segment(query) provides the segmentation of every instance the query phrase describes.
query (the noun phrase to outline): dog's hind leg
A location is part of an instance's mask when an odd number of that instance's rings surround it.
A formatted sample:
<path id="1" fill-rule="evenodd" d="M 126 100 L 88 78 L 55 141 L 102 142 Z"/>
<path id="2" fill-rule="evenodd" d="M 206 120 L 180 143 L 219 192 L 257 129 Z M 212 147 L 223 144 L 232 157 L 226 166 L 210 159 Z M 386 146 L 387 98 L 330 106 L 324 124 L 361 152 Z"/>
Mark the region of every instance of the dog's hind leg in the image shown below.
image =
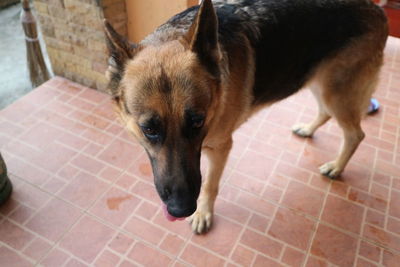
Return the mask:
<path id="1" fill-rule="evenodd" d="M 356 150 L 358 146 L 364 138 L 365 135 L 361 128 L 360 124 L 360 120 L 356 118 L 349 122 L 338 119 L 339 124 L 343 130 L 344 140 L 340 153 L 336 160 L 323 164 L 320 168 L 320 172 L 324 175 L 333 178 L 339 176 L 347 164 L 349 160 Z"/>
<path id="2" fill-rule="evenodd" d="M 292 131 L 297 135 L 303 137 L 311 137 L 318 128 L 328 121 L 331 117 L 327 112 L 322 102 L 321 97 L 318 93 L 316 86 L 312 86 L 311 89 L 318 103 L 319 108 L 317 117 L 310 123 L 306 124 L 302 123 L 297 124 L 292 127 Z"/>
<path id="3" fill-rule="evenodd" d="M 232 140 L 230 137 L 229 140 L 222 144 L 216 147 L 203 149 L 208 158 L 209 162 L 208 172 L 205 180 L 202 186 L 202 189 L 198 200 L 196 212 L 189 218 L 192 228 L 193 232 L 197 234 L 201 234 L 207 232 L 210 228 L 212 223 L 214 206 L 215 200 L 218 193 L 220 179 L 222 175 L 230 150 L 232 146 Z"/>
<path id="4" fill-rule="evenodd" d="M 365 135 L 360 126 L 361 120 L 364 115 L 369 103 L 370 98 L 375 89 L 378 79 L 378 75 L 382 60 L 381 54 L 377 53 L 368 57 L 359 53 L 359 59 L 348 57 L 347 53 L 344 53 L 330 62 L 325 70 L 325 74 L 320 81 L 323 86 L 321 93 L 323 104 L 329 114 L 335 118 L 343 131 L 344 142 L 337 158 L 333 161 L 326 163 L 320 167 L 321 174 L 334 178 L 340 175 Z M 360 51 L 365 51 L 366 49 Z"/>

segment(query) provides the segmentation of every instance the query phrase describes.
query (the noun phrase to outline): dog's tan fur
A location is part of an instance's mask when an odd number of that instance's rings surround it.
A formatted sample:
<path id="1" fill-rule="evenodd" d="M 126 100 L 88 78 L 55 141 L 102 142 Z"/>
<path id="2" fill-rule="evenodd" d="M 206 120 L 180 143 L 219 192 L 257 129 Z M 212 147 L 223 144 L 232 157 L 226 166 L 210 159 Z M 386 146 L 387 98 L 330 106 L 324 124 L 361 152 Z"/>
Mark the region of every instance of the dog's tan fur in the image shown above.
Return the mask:
<path id="1" fill-rule="evenodd" d="M 192 230 L 200 234 L 211 227 L 214 203 L 218 192 L 218 186 L 232 143 L 232 133 L 236 129 L 252 115 L 267 105 L 271 105 L 274 101 L 259 105 L 253 105 L 253 88 L 255 65 L 253 51 L 249 42 L 229 53 L 235 53 L 227 66 L 227 55 L 219 49 L 208 52 L 214 53 L 221 68 L 220 82 L 215 80 L 199 61 L 191 47 L 199 29 L 199 18 L 191 26 L 188 33 L 163 42 L 148 39 L 142 46 L 131 48 L 135 55 L 134 60 L 127 61 L 120 85 L 115 95 L 121 116 L 130 131 L 135 135 L 151 156 L 156 158 L 161 171 L 167 168 L 167 158 L 171 156 L 165 147 L 155 149 L 147 141 L 138 125 L 149 116 L 144 110 L 156 111 L 161 117 L 168 118 L 168 131 L 178 136 L 177 130 L 184 116 L 183 111 L 188 104 L 200 110 L 205 110 L 207 114 L 204 125 L 207 129 L 207 133 L 201 145 L 202 151 L 208 158 L 210 163 L 206 179 L 203 183 L 196 211 L 191 218 Z M 334 178 L 340 174 L 364 137 L 360 124 L 361 118 L 366 112 L 370 97 L 374 91 L 378 78 L 379 70 L 382 64 L 382 53 L 387 34 L 385 26 L 371 18 L 368 33 L 352 41 L 332 57 L 328 57 L 320 63 L 308 80 L 306 86 L 310 88 L 319 104 L 319 114 L 312 123 L 293 126 L 293 131 L 300 136 L 309 137 L 322 125 L 333 116 L 343 131 L 344 141 L 340 152 L 336 159 L 320 167 L 320 172 Z M 174 91 L 164 92 L 160 84 L 148 82 L 163 75 L 169 76 Z M 107 28 L 108 36 L 117 48 L 123 50 L 121 43 Z M 188 90 L 187 86 L 188 82 L 196 86 L 196 90 Z M 204 6 L 199 13 L 198 18 L 205 9 Z M 142 89 L 145 82 L 147 92 Z M 210 5 L 210 1 L 205 1 L 205 5 Z M 174 153 L 172 157 L 178 157 Z"/>

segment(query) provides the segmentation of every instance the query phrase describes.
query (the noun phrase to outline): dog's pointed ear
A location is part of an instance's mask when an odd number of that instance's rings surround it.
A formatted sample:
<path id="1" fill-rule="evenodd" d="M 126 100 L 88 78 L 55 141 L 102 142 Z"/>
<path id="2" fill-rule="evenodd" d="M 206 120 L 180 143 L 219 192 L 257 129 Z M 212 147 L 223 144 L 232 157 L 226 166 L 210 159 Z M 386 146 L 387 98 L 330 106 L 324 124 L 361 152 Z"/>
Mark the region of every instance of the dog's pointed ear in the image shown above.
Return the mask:
<path id="1" fill-rule="evenodd" d="M 125 64 L 128 59 L 132 59 L 136 51 L 138 46 L 129 42 L 126 38 L 117 33 L 108 21 L 104 19 L 104 28 L 108 50 L 110 56 L 108 64 L 109 66 L 106 74 L 109 81 L 109 88 L 113 96 L 117 98 L 118 91 L 117 93 L 118 86 L 123 74 Z"/>
<path id="2" fill-rule="evenodd" d="M 185 37 L 190 44 L 190 48 L 193 52 L 197 54 L 201 62 L 213 76 L 219 77 L 220 72 L 219 69 L 219 62 L 221 58 L 221 53 L 219 48 L 218 39 L 218 21 L 216 13 L 211 0 L 204 0 L 201 4 L 198 12 L 195 18 L 193 23 L 189 29 Z"/>

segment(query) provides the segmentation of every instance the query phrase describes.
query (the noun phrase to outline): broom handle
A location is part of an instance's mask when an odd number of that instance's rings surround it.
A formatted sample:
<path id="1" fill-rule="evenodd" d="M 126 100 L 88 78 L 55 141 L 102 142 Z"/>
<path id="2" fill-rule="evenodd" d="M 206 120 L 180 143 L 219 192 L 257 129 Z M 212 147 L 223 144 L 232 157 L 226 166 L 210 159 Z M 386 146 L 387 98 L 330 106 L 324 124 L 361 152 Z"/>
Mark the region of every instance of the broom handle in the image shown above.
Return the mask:
<path id="1" fill-rule="evenodd" d="M 22 0 L 22 6 L 25 12 L 26 11 L 30 11 L 30 7 L 29 0 Z"/>
<path id="2" fill-rule="evenodd" d="M 38 37 L 36 25 L 36 21 L 31 11 L 29 0 L 21 0 L 23 9 L 21 15 L 21 21 L 23 25 L 23 29 L 25 33 L 25 37 L 27 42 L 33 42 L 38 41 L 37 37 Z"/>

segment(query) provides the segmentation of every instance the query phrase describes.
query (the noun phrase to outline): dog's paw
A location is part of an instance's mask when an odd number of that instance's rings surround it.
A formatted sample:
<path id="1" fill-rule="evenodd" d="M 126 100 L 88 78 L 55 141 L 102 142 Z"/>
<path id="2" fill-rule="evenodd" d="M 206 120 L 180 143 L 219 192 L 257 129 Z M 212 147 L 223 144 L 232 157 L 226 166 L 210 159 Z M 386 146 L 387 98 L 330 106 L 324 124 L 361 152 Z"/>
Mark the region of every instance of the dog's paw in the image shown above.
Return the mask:
<path id="1" fill-rule="evenodd" d="M 309 125 L 301 123 L 297 124 L 292 127 L 292 132 L 299 136 L 304 137 L 312 137 L 313 133 L 309 126 Z"/>
<path id="2" fill-rule="evenodd" d="M 328 177 L 332 179 L 336 178 L 341 174 L 342 170 L 342 169 L 338 167 L 335 161 L 331 161 L 331 162 L 326 163 L 319 167 L 320 173 L 323 175 Z"/>
<path id="3" fill-rule="evenodd" d="M 191 224 L 192 230 L 195 234 L 202 234 L 208 232 L 212 225 L 213 213 L 207 210 L 208 211 L 203 211 L 197 210 L 189 219 L 189 223 Z"/>

